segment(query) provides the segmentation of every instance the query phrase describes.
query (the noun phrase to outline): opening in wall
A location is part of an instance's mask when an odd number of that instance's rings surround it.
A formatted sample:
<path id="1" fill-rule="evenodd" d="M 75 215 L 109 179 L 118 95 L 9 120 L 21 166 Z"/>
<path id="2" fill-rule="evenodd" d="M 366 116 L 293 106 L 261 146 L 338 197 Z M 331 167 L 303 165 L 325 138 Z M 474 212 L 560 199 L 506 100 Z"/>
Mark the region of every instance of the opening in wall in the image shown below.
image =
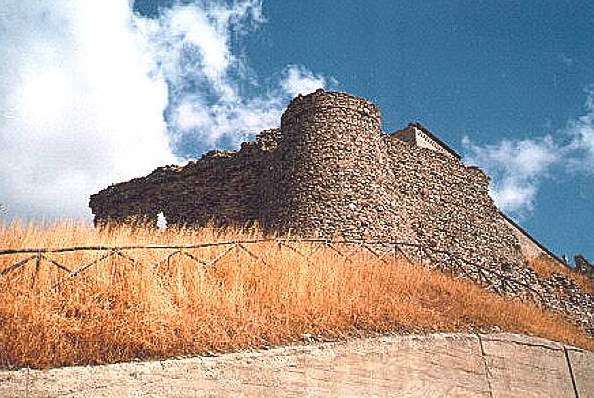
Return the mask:
<path id="1" fill-rule="evenodd" d="M 156 222 L 157 227 L 161 230 L 165 230 L 167 227 L 167 221 L 165 217 L 163 212 L 159 212 L 157 215 L 157 224 Z"/>

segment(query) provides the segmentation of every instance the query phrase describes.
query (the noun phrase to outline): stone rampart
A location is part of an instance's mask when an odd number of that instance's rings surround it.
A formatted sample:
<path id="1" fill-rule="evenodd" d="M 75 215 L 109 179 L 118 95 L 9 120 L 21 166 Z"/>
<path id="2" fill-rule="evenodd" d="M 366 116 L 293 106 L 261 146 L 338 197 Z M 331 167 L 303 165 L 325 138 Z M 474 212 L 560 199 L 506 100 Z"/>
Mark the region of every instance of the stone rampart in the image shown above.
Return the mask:
<path id="1" fill-rule="evenodd" d="M 270 151 L 277 147 L 279 129 L 262 131 L 254 142 L 243 143 L 240 151 L 210 151 L 197 161 L 192 161 L 184 166 L 166 166 L 157 169 L 145 177 L 113 185 L 92 196 L 90 205 L 95 215 L 95 223 L 113 222 L 117 223 L 130 222 L 156 223 L 158 213 L 163 213 L 169 225 L 180 225 L 201 226 L 211 223 L 218 226 L 233 225 L 242 225 L 257 221 L 260 217 L 261 199 L 261 174 Z"/>
<path id="2" fill-rule="evenodd" d="M 212 151 L 182 167 L 170 166 L 159 168 L 147 176 L 111 186 L 92 196 L 90 204 L 97 223 L 137 220 L 156 223 L 158 213 L 162 211 L 169 225 L 203 226 L 210 222 L 217 226 L 260 224 L 266 231 L 312 237 L 406 241 L 449 252 L 470 262 L 481 264 L 544 291 L 548 295 L 545 304 L 554 309 L 574 309 L 582 323 L 591 329 L 594 298 L 578 290 L 569 292 L 569 298 L 560 297 L 557 290 L 567 291 L 566 287 L 540 279 L 527 269 L 518 238 L 503 215 L 497 209 L 488 193 L 489 178 L 478 168 L 464 165 L 456 156 L 405 142 L 396 134 L 384 134 L 379 109 L 367 100 L 347 94 L 319 90 L 312 94 L 294 99 L 282 116 L 280 129 L 264 130 L 254 141 L 243 143 L 239 151 Z M 432 259 L 447 267 L 450 260 L 445 257 Z"/>
<path id="3" fill-rule="evenodd" d="M 284 232 L 291 230 L 308 235 L 332 236 L 337 233 L 350 238 L 358 238 L 364 235 L 385 237 L 387 231 L 376 231 L 377 224 L 381 218 L 383 203 L 389 201 L 382 182 L 381 164 L 385 161 L 386 150 L 381 135 L 381 119 L 378 108 L 366 100 L 341 93 L 327 93 L 319 91 L 308 96 L 296 98 L 288 107 L 281 120 L 281 140 L 265 175 L 267 181 L 263 206 L 267 211 L 264 223 L 266 227 Z"/>
<path id="4" fill-rule="evenodd" d="M 148 176 L 112 186 L 92 196 L 90 204 L 98 223 L 109 220 L 120 222 L 133 218 L 154 223 L 158 212 L 163 212 L 168 224 L 204 225 L 210 221 L 219 226 L 257 222 L 267 229 L 283 233 L 291 231 L 304 236 L 345 237 L 351 239 L 389 239 L 415 242 L 451 251 L 473 261 L 496 265 L 504 263 L 519 266 L 523 262 L 518 240 L 502 221 L 488 193 L 488 178 L 478 169 L 466 166 L 457 159 L 429 149 L 407 144 L 394 136 L 382 132 L 380 110 L 365 99 L 341 93 L 319 91 L 307 96 L 294 98 L 282 116 L 280 129 L 264 131 L 254 142 L 244 143 L 239 151 L 213 151 L 183 167 L 170 166 L 157 169 Z"/>

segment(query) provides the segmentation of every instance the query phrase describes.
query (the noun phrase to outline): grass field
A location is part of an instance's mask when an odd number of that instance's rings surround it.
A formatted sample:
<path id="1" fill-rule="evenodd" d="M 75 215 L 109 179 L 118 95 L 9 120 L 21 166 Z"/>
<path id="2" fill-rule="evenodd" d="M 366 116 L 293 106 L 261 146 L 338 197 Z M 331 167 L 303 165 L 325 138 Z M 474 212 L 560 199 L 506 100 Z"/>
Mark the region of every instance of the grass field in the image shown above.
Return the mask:
<path id="1" fill-rule="evenodd" d="M 213 267 L 205 268 L 188 257 L 176 256 L 157 267 L 153 266 L 168 252 L 145 250 L 125 252 L 136 261 L 112 256 L 73 278 L 63 279 L 67 274 L 44 261 L 36 272 L 34 262 L 0 278 L 0 367 L 49 367 L 78 364 L 106 363 L 136 359 L 159 358 L 274 345 L 303 340 L 305 333 L 324 340 L 381 333 L 401 332 L 488 330 L 493 328 L 539 336 L 594 350 L 594 340 L 576 327 L 558 316 L 546 313 L 536 307 L 491 294 L 468 282 L 397 259 L 384 263 L 367 253 L 356 254 L 350 262 L 329 248 L 319 250 L 308 260 L 289 249 L 280 250 L 273 242 L 248 246 L 262 261 L 240 251 L 232 251 Z M 210 241 L 248 239 L 260 236 L 258 232 L 199 230 L 166 230 L 120 228 L 101 232 L 84 225 L 63 223 L 43 228 L 33 225 L 0 225 L 1 248 L 74 246 L 79 245 L 184 244 Z M 50 259 L 73 268 L 97 258 L 98 253 L 51 254 Z M 222 248 L 208 248 L 190 252 L 206 261 L 222 252 Z M 25 256 L 0 256 L 0 270 Z M 292 245 L 302 253 L 312 252 L 311 243 L 297 242 Z"/>

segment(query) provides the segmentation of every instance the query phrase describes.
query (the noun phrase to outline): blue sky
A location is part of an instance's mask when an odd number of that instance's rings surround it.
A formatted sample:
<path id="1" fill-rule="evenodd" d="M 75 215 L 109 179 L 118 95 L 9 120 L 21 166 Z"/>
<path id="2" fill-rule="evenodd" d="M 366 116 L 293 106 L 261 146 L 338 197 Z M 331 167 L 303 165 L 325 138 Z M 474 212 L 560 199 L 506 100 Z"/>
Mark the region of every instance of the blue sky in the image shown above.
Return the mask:
<path id="1" fill-rule="evenodd" d="M 0 70 L 6 77 L 0 81 L 0 103 L 6 111 L 0 129 L 6 168 L 20 175 L 18 181 L 0 181 L 0 192 L 13 215 L 29 218 L 51 217 L 60 214 L 88 217 L 85 199 L 89 192 L 108 183 L 144 174 L 158 164 L 182 162 L 214 147 L 233 147 L 261 128 L 277 126 L 280 113 L 292 95 L 322 86 L 370 98 L 382 109 L 385 131 L 397 130 L 411 121 L 420 121 L 471 162 L 482 166 L 493 176 L 493 194 L 500 206 L 555 253 L 572 255 L 579 251 L 594 259 L 594 10 L 592 1 L 370 1 L 196 1 L 137 0 L 130 11 L 126 1 L 109 0 L 98 6 L 72 6 L 66 1 L 25 3 L 11 0 L 0 18 L 0 26 L 16 33 L 0 40 Z M 89 105 L 71 104 L 67 98 L 49 96 L 51 115 L 31 111 L 26 116 L 41 121 L 33 126 L 20 121 L 19 109 L 10 111 L 34 94 L 61 91 L 54 82 L 65 84 Z M 66 164 L 58 160 L 63 153 L 43 138 L 48 124 L 63 133 L 51 141 L 65 143 L 76 155 Z M 14 137 L 32 135 L 43 159 L 31 158 L 26 169 L 13 159 L 32 145 Z M 41 67 L 55 72 L 35 85 L 23 83 Z M 31 203 L 24 195 L 32 185 L 41 190 L 41 198 Z M 52 186 L 39 186 L 40 168 L 48 171 Z M 76 153 L 90 141 L 100 153 Z M 67 112 L 83 116 L 54 119 L 53 115 Z M 19 101 L 8 99 L 8 92 L 24 92 Z M 86 125 L 97 119 L 102 129 L 95 131 Z M 88 59 L 103 66 L 99 71 L 89 67 Z M 39 51 L 39 43 L 56 51 Z M 160 151 L 164 141 L 169 143 L 169 150 Z M 75 192 L 64 199 L 64 190 Z"/>

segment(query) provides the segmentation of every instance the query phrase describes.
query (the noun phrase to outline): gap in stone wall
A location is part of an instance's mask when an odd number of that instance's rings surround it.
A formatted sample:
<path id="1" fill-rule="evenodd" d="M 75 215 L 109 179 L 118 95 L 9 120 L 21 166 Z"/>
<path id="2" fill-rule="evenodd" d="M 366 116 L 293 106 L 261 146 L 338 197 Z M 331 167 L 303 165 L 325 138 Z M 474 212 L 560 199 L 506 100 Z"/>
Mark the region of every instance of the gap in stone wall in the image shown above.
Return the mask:
<path id="1" fill-rule="evenodd" d="M 166 230 L 167 228 L 167 220 L 163 212 L 162 211 L 157 214 L 157 219 L 156 226 L 161 230 Z"/>

